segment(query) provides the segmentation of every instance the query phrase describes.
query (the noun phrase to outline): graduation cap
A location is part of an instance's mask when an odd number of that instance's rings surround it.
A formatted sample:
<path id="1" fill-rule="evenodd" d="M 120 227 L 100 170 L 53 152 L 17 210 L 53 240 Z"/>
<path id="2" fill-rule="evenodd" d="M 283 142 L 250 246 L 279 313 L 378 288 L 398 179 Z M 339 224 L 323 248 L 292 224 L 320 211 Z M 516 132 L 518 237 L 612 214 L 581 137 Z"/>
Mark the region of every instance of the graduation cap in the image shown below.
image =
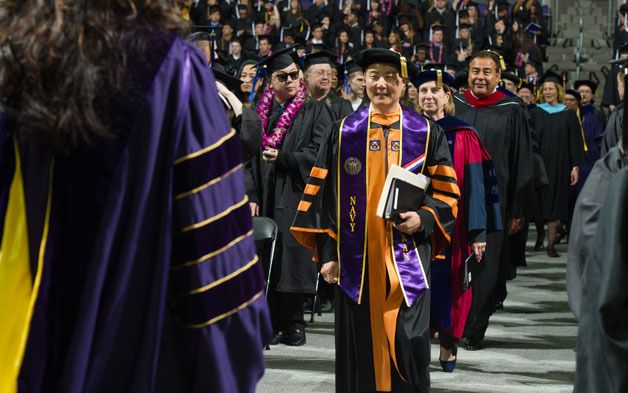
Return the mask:
<path id="1" fill-rule="evenodd" d="M 441 87 L 443 83 L 449 86 L 454 82 L 454 78 L 448 73 L 440 69 L 428 69 L 410 76 L 410 81 L 418 88 L 423 84 L 431 81 L 435 81 L 437 87 Z"/>
<path id="2" fill-rule="evenodd" d="M 335 67 L 335 64 L 333 59 L 335 56 L 334 54 L 325 50 L 321 50 L 323 51 L 316 52 L 305 56 L 304 63 L 304 68 L 303 66 L 304 71 L 314 65 L 321 64 L 328 64 Z"/>
<path id="3" fill-rule="evenodd" d="M 231 91 L 238 95 L 239 95 L 240 91 L 240 86 L 243 82 L 239 79 L 225 72 L 218 67 L 214 67 L 213 70 L 214 75 L 217 81 L 221 83 Z"/>
<path id="4" fill-rule="evenodd" d="M 350 60 L 342 64 L 337 65 L 336 68 L 339 78 L 343 80 L 344 84 L 345 93 L 349 94 L 349 79 L 350 75 L 356 72 L 362 72 L 363 70 L 361 66 L 357 64 L 354 60 Z"/>
<path id="5" fill-rule="evenodd" d="M 216 13 L 214 12 L 219 12 L 220 14 L 220 7 L 217 5 L 213 5 L 209 7 L 209 14 Z"/>
<path id="6" fill-rule="evenodd" d="M 420 68 L 421 71 L 432 70 L 444 70 L 444 64 L 438 63 L 429 63 L 422 65 Z"/>
<path id="7" fill-rule="evenodd" d="M 416 51 L 423 50 L 427 51 L 432 46 L 428 43 L 420 43 L 416 45 Z"/>
<path id="8" fill-rule="evenodd" d="M 580 93 L 577 90 L 573 89 L 566 89 L 565 91 L 565 95 L 570 95 L 576 98 L 576 99 L 580 103 L 582 98 Z"/>
<path id="9" fill-rule="evenodd" d="M 372 64 L 381 63 L 394 65 L 400 69 L 400 74 L 402 78 L 407 78 L 412 72 L 417 73 L 418 69 L 417 65 L 409 61 L 403 56 L 397 52 L 388 49 L 380 48 L 371 48 L 363 50 L 356 55 L 355 62 L 365 70 Z"/>
<path id="10" fill-rule="evenodd" d="M 543 75 L 542 79 L 542 83 L 549 82 L 553 82 L 561 86 L 563 85 L 563 80 L 562 76 L 555 72 L 550 69 L 546 71 Z"/>
<path id="11" fill-rule="evenodd" d="M 574 89 L 578 90 L 580 86 L 588 86 L 592 91 L 594 95 L 598 86 L 596 82 L 589 80 L 579 80 L 574 82 Z"/>
<path id="12" fill-rule="evenodd" d="M 412 15 L 408 14 L 400 14 L 397 19 L 397 25 L 400 26 L 404 24 L 407 24 L 412 25 L 411 19 L 412 17 Z"/>
<path id="13" fill-rule="evenodd" d="M 433 32 L 440 31 L 445 31 L 445 26 L 441 25 L 433 25 L 431 28 L 432 33 Z"/>
<path id="14" fill-rule="evenodd" d="M 523 89 L 527 89 L 531 91 L 533 94 L 535 91 L 535 86 L 530 83 L 522 80 L 522 81 L 519 87 L 518 86 L 518 91 L 519 91 Z"/>
<path id="15" fill-rule="evenodd" d="M 468 74 L 467 72 L 463 72 L 458 74 L 457 75 L 454 79 L 454 80 L 450 86 L 455 89 L 458 90 L 463 87 L 468 87 Z"/>
<path id="16" fill-rule="evenodd" d="M 467 29 L 471 30 L 473 27 L 473 25 L 467 23 L 463 23 L 458 26 L 458 30 Z"/>
<path id="17" fill-rule="evenodd" d="M 496 48 L 489 48 L 491 49 L 486 49 L 475 52 L 471 57 L 470 60 L 471 61 L 477 57 L 481 57 L 490 56 L 499 66 L 502 72 L 506 70 L 506 66 L 504 58 L 500 51 Z"/>
<path id="18" fill-rule="evenodd" d="M 508 80 L 515 84 L 518 88 L 521 82 L 521 79 L 516 75 L 514 71 L 510 70 L 506 70 L 508 71 L 503 71 L 501 74 L 501 79 L 504 80 Z"/>

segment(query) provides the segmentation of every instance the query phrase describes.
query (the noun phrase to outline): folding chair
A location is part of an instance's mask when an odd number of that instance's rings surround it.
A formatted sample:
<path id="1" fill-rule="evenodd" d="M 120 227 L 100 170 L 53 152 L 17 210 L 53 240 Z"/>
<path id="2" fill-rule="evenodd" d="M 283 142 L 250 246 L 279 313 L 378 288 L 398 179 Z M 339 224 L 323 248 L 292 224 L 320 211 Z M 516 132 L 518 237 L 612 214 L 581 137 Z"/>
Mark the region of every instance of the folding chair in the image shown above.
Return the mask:
<path id="1" fill-rule="evenodd" d="M 267 264 L 268 266 L 265 291 L 267 298 L 270 282 L 272 269 L 278 230 L 276 223 L 271 218 L 258 216 L 253 218 L 253 222 L 254 238 L 258 254 L 262 262 L 263 266 Z M 270 250 L 266 250 L 266 246 L 270 243 Z M 268 254 L 268 260 L 264 259 Z"/>

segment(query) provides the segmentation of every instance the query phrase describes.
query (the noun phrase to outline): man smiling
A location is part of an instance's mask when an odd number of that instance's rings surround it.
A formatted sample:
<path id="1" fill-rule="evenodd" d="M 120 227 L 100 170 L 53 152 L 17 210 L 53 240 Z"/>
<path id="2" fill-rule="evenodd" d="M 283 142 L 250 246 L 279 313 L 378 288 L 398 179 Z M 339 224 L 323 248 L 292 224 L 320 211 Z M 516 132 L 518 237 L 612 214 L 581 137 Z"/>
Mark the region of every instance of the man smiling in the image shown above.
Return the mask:
<path id="1" fill-rule="evenodd" d="M 397 53 L 386 49 L 365 49 L 355 60 L 365 70 L 366 89 L 371 105 L 355 112 L 329 128 L 309 179 L 292 228 L 295 237 L 303 244 L 318 251 L 315 255 L 320 263 L 321 273 L 327 282 L 336 284 L 336 392 L 392 391 L 397 392 L 424 392 L 429 390 L 429 362 L 430 358 L 429 315 L 430 294 L 428 282 L 429 260 L 448 244 L 457 208 L 458 189 L 446 139 L 441 128 L 410 110 L 401 107 L 399 101 L 409 73 L 417 71 L 416 67 Z M 400 165 L 415 173 L 420 173 L 433 178 L 422 205 L 398 215 L 394 221 L 386 221 L 376 215 L 377 206 L 388 171 L 392 165 Z"/>
<path id="2" fill-rule="evenodd" d="M 523 224 L 533 179 L 533 158 L 531 132 L 524 107 L 516 96 L 509 95 L 497 87 L 503 67 L 503 59 L 499 53 L 491 50 L 476 52 L 471 58 L 468 79 L 470 90 L 456 96 L 454 100 L 455 104 L 456 116 L 474 126 L 481 140 L 492 157 L 497 175 L 500 206 L 507 234 L 512 235 L 518 232 Z M 466 349 L 479 349 L 483 340 L 490 316 L 494 311 L 498 298 L 495 290 L 499 281 L 505 287 L 505 281 L 511 271 L 510 262 L 502 248 L 505 232 L 495 232 L 487 235 L 487 246 L 484 261 L 486 265 L 482 274 L 478 276 L 473 287 L 473 303 L 465 331 L 467 339 L 465 345 Z"/>

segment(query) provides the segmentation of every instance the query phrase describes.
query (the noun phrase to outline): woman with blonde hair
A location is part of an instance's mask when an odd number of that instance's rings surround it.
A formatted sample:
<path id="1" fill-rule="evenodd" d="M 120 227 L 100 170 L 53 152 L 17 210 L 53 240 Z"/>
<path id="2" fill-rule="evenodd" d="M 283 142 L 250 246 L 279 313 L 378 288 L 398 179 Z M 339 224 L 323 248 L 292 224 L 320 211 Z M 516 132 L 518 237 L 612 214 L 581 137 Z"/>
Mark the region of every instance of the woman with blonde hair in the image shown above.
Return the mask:
<path id="1" fill-rule="evenodd" d="M 411 77 L 411 81 L 418 88 L 418 99 L 417 112 L 433 120 L 445 130 L 461 197 L 458 201 L 458 214 L 455 223 L 450 245 L 443 253 L 432 260 L 431 267 L 431 280 L 432 290 L 430 323 L 432 334 L 438 333 L 440 342 L 440 363 L 444 372 L 452 372 L 455 368 L 457 352 L 457 342 L 462 336 L 472 301 L 472 291 L 468 289 L 471 284 L 465 278 L 465 265 L 472 270 L 481 262 L 486 248 L 486 231 L 501 230 L 501 218 L 498 199 L 495 174 L 490 156 L 482 144 L 474 128 L 460 119 L 454 117 L 454 106 L 452 92 L 449 86 L 454 82 L 453 77 L 441 70 L 428 70 Z"/>
<path id="2" fill-rule="evenodd" d="M 579 121 L 575 112 L 570 110 L 563 104 L 564 94 L 561 76 L 552 71 L 547 71 L 544 76 L 538 95 L 539 105 L 530 112 L 537 135 L 539 146 L 539 152 L 545 164 L 547 170 L 549 185 L 541 191 L 540 200 L 540 208 L 536 211 L 537 219 L 541 219 L 547 223 L 548 241 L 547 252 L 550 257 L 558 257 L 555 247 L 563 230 L 562 225 L 568 223 L 570 218 L 569 209 L 569 200 L 570 188 L 575 186 L 579 179 L 579 166 L 583 158 L 584 153 Z"/>

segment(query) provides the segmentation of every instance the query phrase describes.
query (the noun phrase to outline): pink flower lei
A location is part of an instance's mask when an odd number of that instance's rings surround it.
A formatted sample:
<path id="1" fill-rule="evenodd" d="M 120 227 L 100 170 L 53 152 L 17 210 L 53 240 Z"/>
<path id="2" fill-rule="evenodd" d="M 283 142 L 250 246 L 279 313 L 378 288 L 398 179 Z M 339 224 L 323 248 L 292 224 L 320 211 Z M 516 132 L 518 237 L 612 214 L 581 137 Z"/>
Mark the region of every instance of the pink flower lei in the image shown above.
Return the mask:
<path id="1" fill-rule="evenodd" d="M 269 115 L 275 93 L 274 89 L 269 87 L 264 93 L 261 98 L 257 109 L 257 113 L 262 121 L 262 147 L 264 150 L 269 148 L 276 149 L 282 142 L 284 137 L 294 118 L 304 103 L 307 93 L 305 85 L 301 82 L 296 95 L 288 105 L 280 116 L 272 133 L 268 134 L 265 132 L 269 122 Z"/>

